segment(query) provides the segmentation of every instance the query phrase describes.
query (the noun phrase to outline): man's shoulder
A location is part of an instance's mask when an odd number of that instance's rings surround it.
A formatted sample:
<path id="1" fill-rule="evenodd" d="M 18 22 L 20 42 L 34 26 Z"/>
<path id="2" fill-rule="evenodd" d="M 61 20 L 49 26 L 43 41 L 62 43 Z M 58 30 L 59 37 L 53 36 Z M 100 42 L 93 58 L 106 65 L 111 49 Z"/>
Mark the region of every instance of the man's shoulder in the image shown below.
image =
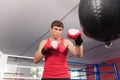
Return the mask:
<path id="1" fill-rule="evenodd" d="M 44 44 L 45 43 L 47 43 L 45 42 L 49 39 L 44 39 L 40 42 Z"/>

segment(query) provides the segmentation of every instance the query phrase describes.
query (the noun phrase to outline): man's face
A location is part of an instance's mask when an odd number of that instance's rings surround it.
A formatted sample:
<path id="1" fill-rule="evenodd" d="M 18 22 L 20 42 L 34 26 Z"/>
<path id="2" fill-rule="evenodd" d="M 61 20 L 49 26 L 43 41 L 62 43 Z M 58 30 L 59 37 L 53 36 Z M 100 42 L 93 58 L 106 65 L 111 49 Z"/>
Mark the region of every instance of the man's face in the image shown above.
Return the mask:
<path id="1" fill-rule="evenodd" d="M 51 27 L 51 32 L 53 37 L 57 39 L 61 37 L 63 29 L 62 27 L 55 26 L 54 25 L 52 29 Z"/>

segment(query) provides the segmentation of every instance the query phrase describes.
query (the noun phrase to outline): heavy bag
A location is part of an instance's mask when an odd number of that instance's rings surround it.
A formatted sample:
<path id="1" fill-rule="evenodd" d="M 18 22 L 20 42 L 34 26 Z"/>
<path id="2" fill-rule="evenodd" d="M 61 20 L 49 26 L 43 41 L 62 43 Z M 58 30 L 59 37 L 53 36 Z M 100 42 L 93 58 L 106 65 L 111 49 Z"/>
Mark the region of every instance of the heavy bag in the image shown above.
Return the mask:
<path id="1" fill-rule="evenodd" d="M 120 0 L 81 0 L 79 6 L 79 11 L 78 11 L 80 23 L 83 30 L 83 33 L 87 36 L 94 39 L 99 41 L 108 42 L 116 39 L 120 37 Z"/>

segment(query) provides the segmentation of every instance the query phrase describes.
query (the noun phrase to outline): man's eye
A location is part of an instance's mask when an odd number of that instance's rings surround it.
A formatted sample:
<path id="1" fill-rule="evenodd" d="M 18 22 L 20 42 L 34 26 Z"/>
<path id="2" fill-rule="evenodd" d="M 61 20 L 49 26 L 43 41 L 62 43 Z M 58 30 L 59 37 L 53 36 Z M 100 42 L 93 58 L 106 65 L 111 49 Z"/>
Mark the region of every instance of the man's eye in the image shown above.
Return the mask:
<path id="1" fill-rule="evenodd" d="M 54 29 L 57 30 L 57 28 Z"/>
<path id="2" fill-rule="evenodd" d="M 59 31 L 62 31 L 62 29 L 59 29 Z"/>

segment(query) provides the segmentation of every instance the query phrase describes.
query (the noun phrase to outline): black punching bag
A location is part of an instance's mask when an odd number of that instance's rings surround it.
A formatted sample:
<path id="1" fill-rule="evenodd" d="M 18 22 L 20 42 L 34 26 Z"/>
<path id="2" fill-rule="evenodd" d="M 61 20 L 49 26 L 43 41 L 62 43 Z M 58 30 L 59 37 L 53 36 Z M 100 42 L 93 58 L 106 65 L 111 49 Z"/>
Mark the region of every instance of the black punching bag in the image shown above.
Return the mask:
<path id="1" fill-rule="evenodd" d="M 79 18 L 81 26 L 82 26 L 83 32 L 85 35 L 99 41 L 106 42 L 104 43 L 111 42 L 113 40 L 114 40 L 120 37 L 120 0 L 81 0 L 79 6 Z"/>

